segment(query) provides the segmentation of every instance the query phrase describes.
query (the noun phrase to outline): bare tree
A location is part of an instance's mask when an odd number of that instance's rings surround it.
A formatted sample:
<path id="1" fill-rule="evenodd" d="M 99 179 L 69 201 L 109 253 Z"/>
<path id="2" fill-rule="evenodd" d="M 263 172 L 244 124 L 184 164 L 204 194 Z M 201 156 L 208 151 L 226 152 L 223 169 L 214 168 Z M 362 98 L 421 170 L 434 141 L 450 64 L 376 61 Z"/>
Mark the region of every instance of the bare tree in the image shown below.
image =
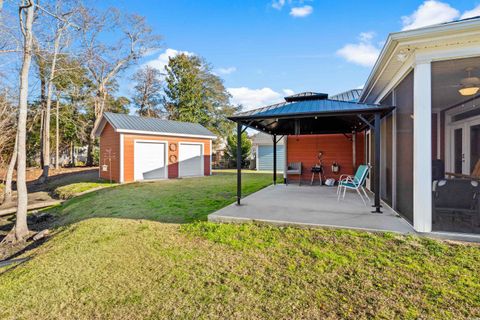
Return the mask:
<path id="1" fill-rule="evenodd" d="M 5 184 L 3 203 L 7 203 L 11 201 L 12 195 L 12 188 L 13 176 L 15 168 L 17 158 L 18 148 L 18 136 L 16 136 L 15 139 L 14 147 L 10 161 L 7 171 L 6 175 Z"/>
<path id="2" fill-rule="evenodd" d="M 74 20 L 75 16 L 79 9 L 75 7 L 70 7 L 61 0 L 56 0 L 53 12 L 46 11 L 49 18 L 53 18 L 55 27 L 53 31 L 53 49 L 47 53 L 49 60 L 49 67 L 46 92 L 45 103 L 45 111 L 43 120 L 42 145 L 42 163 L 43 169 L 41 177 L 39 179 L 39 183 L 44 183 L 48 179 L 50 164 L 50 131 L 51 109 L 52 100 L 54 88 L 54 81 L 57 70 L 57 62 L 59 58 L 61 50 L 68 46 L 69 41 L 63 41 L 63 38 L 68 30 L 71 30 L 71 26 L 76 26 L 72 21 Z"/>
<path id="3" fill-rule="evenodd" d="M 56 136 L 55 140 L 56 144 L 55 149 L 55 167 L 58 171 L 59 167 L 59 141 L 60 137 L 59 130 L 59 120 L 60 112 L 59 114 L 60 105 L 58 92 L 57 91 L 56 100 L 56 114 L 55 118 L 56 122 L 55 134 Z"/>
<path id="4" fill-rule="evenodd" d="M 133 99 L 133 103 L 137 109 L 137 113 L 142 116 L 153 117 L 161 117 L 164 112 L 163 108 L 161 107 L 162 99 L 162 87 L 161 72 L 157 69 L 153 68 L 149 66 L 145 66 L 137 71 L 134 75 L 133 80 L 137 82 L 134 88 L 135 92 Z"/>
<path id="5" fill-rule="evenodd" d="M 33 0 L 22 0 L 19 9 L 19 13 L 20 27 L 24 38 L 23 45 L 23 56 L 20 77 L 19 102 L 17 129 L 17 143 L 18 147 L 17 156 L 17 209 L 16 220 L 14 230 L 15 234 L 15 238 L 18 242 L 26 237 L 29 232 L 27 222 L 27 204 L 28 204 L 26 180 L 26 130 L 28 106 L 28 91 L 29 73 L 32 57 L 32 51 L 33 33 L 32 29 L 34 17 L 34 5 Z"/>
<path id="6" fill-rule="evenodd" d="M 87 165 L 92 165 L 93 161 L 92 152 L 95 138 L 94 131 L 98 124 L 105 110 L 105 104 L 108 94 L 108 86 L 114 81 L 116 76 L 151 50 L 159 47 L 160 37 L 154 34 L 151 28 L 147 25 L 144 17 L 137 15 L 126 15 L 122 14 L 116 9 L 112 8 L 103 13 L 85 9 L 83 12 L 82 27 L 83 34 L 82 41 L 82 45 L 85 51 L 85 64 L 91 79 L 95 86 L 96 92 L 94 96 L 93 125 L 90 131 L 88 152 Z M 119 36 L 115 38 L 111 34 L 111 30 L 115 30 Z M 105 34 L 109 34 L 109 41 L 105 42 Z"/>

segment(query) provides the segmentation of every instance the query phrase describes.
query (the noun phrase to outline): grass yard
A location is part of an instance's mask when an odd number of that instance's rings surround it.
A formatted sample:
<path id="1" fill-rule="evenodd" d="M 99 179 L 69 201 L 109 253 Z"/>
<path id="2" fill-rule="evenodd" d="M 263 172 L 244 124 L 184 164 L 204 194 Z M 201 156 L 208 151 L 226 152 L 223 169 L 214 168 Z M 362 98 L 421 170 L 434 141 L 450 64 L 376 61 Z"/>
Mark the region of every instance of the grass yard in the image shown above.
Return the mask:
<path id="1" fill-rule="evenodd" d="M 54 189 L 54 195 L 60 199 L 65 200 L 72 198 L 78 194 L 91 190 L 103 187 L 113 186 L 114 184 L 107 181 L 101 181 L 97 182 L 80 182 L 69 184 L 64 186 L 60 186 Z"/>
<path id="2" fill-rule="evenodd" d="M 249 224 L 242 225 L 214 224 L 203 221 L 209 213 L 234 201 L 236 181 L 234 173 L 223 173 L 211 177 L 125 185 L 101 190 L 68 201 L 61 207 L 52 209 L 58 218 L 53 236 L 42 245 L 24 254 L 31 259 L 19 265 L 0 268 L 0 319 L 36 318 L 61 319 L 109 318 L 114 319 L 335 319 L 339 318 L 472 319 L 480 316 L 480 246 L 444 242 L 411 236 L 325 229 L 311 230 L 272 227 Z M 270 184 L 271 174 L 244 174 L 244 193 L 250 193 Z"/>

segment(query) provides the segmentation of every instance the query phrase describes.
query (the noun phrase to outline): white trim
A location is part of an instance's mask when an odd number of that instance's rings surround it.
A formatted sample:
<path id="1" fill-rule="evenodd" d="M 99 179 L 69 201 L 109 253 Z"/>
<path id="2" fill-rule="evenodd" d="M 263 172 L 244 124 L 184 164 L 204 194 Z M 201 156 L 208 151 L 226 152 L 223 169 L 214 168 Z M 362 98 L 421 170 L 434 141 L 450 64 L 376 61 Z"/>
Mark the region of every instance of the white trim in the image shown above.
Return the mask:
<path id="1" fill-rule="evenodd" d="M 120 170 L 120 183 L 123 183 L 124 181 L 124 135 L 122 134 L 120 134 L 120 160 L 120 166 L 119 164 Z"/>
<path id="2" fill-rule="evenodd" d="M 448 135 L 448 143 L 446 140 L 446 154 L 447 152 L 446 171 L 449 172 L 455 172 L 455 155 L 453 135 L 455 130 L 462 129 L 462 151 L 463 155 L 462 171 L 461 173 L 465 175 L 470 175 L 471 165 L 471 127 L 475 126 L 480 124 L 480 116 L 476 116 L 464 119 L 454 122 L 451 121 L 452 116 L 456 114 L 462 113 L 468 110 L 463 109 L 462 112 L 453 111 L 448 116 L 449 122 L 446 126 L 446 135 Z"/>
<path id="3" fill-rule="evenodd" d="M 453 172 L 455 171 L 453 143 L 452 139 L 453 131 L 458 128 L 463 128 L 463 135 L 466 135 L 469 123 L 479 121 L 480 116 L 475 116 L 468 118 L 455 122 L 452 121 L 453 116 L 466 112 L 471 111 L 477 107 L 473 106 L 466 107 L 462 105 L 450 110 L 445 113 L 445 126 L 444 130 L 445 136 L 445 167 L 447 172 Z M 469 147 L 467 142 L 467 145 L 462 146 L 466 155 Z M 463 138 L 468 139 L 466 136 Z"/>
<path id="4" fill-rule="evenodd" d="M 436 143 L 437 147 L 437 155 L 436 153 L 437 159 L 440 159 L 441 157 L 441 113 L 439 110 L 437 113 L 436 111 L 437 117 L 437 139 Z"/>
<path id="5" fill-rule="evenodd" d="M 210 155 L 209 153 L 210 160 L 209 165 L 210 169 L 209 171 L 209 175 L 212 175 L 212 156 L 213 152 L 212 147 L 212 140 L 210 140 Z"/>
<path id="6" fill-rule="evenodd" d="M 379 104 L 384 98 L 385 97 L 396 88 L 413 69 L 414 59 L 413 55 L 409 57 L 409 58 L 393 77 L 392 77 L 387 85 L 378 96 L 374 103 Z"/>
<path id="7" fill-rule="evenodd" d="M 135 177 L 135 164 L 136 144 L 138 142 L 149 143 L 153 143 L 164 144 L 165 148 L 165 175 L 164 179 L 168 179 L 168 171 L 169 167 L 168 160 L 168 145 L 169 147 L 168 141 L 153 140 L 141 139 L 134 139 L 134 146 L 133 163 L 134 175 L 133 180 L 136 181 L 146 181 L 144 180 L 136 180 Z"/>
<path id="8" fill-rule="evenodd" d="M 102 116 L 102 118 L 98 124 L 96 128 L 94 128 L 94 134 L 96 137 L 100 137 L 102 132 L 103 132 L 105 126 L 107 122 L 108 122 L 104 116 Z M 110 124 L 114 130 L 116 129 Z"/>
<path id="9" fill-rule="evenodd" d="M 419 63 L 414 67 L 414 114 L 413 169 L 413 215 L 414 229 L 419 232 L 431 232 L 432 228 L 432 188 L 431 137 L 431 62 Z"/>
<path id="10" fill-rule="evenodd" d="M 181 163 L 180 158 L 180 146 L 183 145 L 201 145 L 202 147 L 201 152 L 202 150 L 201 159 L 202 164 L 201 162 L 202 174 L 199 176 L 205 176 L 204 161 L 205 147 L 203 142 L 190 142 L 185 141 L 177 143 L 179 144 L 178 153 L 178 176 L 179 178 L 184 177 L 181 175 L 180 166 Z M 189 177 L 191 176 L 187 176 L 185 177 Z"/>
<path id="11" fill-rule="evenodd" d="M 471 44 L 467 46 L 463 45 L 462 47 L 461 45 L 454 47 L 438 48 L 418 50 L 415 52 L 417 62 L 420 61 L 430 61 L 434 62 L 439 61 L 452 60 L 476 57 L 480 56 L 480 47 L 477 42 L 476 44 Z"/>
<path id="12" fill-rule="evenodd" d="M 135 134 L 148 135 L 161 136 L 182 137 L 200 138 L 207 139 L 217 139 L 217 137 L 213 136 L 203 135 L 183 134 L 176 133 L 160 132 L 145 131 L 137 130 L 117 129 L 115 129 L 115 132 L 124 133 Z"/>

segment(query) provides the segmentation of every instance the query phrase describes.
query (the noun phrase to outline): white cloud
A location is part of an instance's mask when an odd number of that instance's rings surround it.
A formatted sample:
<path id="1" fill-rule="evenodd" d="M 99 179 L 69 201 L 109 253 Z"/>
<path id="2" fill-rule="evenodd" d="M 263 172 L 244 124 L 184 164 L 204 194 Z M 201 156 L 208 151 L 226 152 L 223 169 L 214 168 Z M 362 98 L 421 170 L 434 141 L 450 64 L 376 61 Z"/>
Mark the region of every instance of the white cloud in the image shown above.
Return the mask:
<path id="1" fill-rule="evenodd" d="M 163 72 L 165 71 L 165 67 L 168 63 L 170 57 L 173 57 L 183 53 L 184 54 L 191 56 L 189 55 L 194 55 L 194 53 L 186 51 L 181 51 L 170 48 L 168 48 L 156 58 L 145 63 L 144 65 L 147 65 L 157 69 Z"/>
<path id="2" fill-rule="evenodd" d="M 244 110 L 249 110 L 260 107 L 265 106 L 283 101 L 283 97 L 287 91 L 289 96 L 293 91 L 286 89 L 283 90 L 283 94 L 275 91 L 272 89 L 267 87 L 259 89 L 253 89 L 246 87 L 240 87 L 236 88 L 229 88 L 227 89 L 232 96 L 231 103 L 237 104 L 241 104 L 244 108 Z"/>
<path id="3" fill-rule="evenodd" d="M 232 73 L 236 71 L 237 70 L 236 67 L 230 66 L 232 67 L 222 68 L 218 68 L 217 71 L 219 74 L 227 75 Z"/>
<path id="4" fill-rule="evenodd" d="M 349 62 L 363 66 L 370 67 L 374 65 L 377 59 L 381 49 L 377 46 L 372 44 L 371 41 L 374 38 L 375 34 L 374 32 L 362 32 L 359 36 L 359 42 L 355 44 L 347 44 L 342 48 L 337 51 L 337 55 L 341 56 Z"/>
<path id="5" fill-rule="evenodd" d="M 367 42 L 371 41 L 374 37 L 375 36 L 375 32 L 371 31 L 369 32 L 364 32 L 360 33 L 359 38 L 360 41 L 363 42 Z"/>
<path id="6" fill-rule="evenodd" d="M 291 8 L 290 13 L 291 16 L 296 17 L 305 17 L 313 13 L 313 7 L 308 5 L 304 5 L 306 6 L 299 7 L 295 7 Z"/>
<path id="7" fill-rule="evenodd" d="M 465 19 L 474 17 L 479 16 L 480 16 L 480 5 L 477 6 L 471 10 L 468 10 L 463 13 L 460 18 L 461 19 Z"/>
<path id="8" fill-rule="evenodd" d="M 295 92 L 291 89 L 283 89 L 283 93 L 287 96 L 289 96 L 295 94 Z"/>
<path id="9" fill-rule="evenodd" d="M 403 26 L 402 30 L 409 30 L 419 28 L 426 26 L 431 25 L 447 22 L 457 19 L 460 15 L 460 12 L 446 3 L 435 0 L 427 0 L 416 9 L 411 15 L 401 17 Z"/>
<path id="10" fill-rule="evenodd" d="M 274 9 L 281 10 L 285 4 L 286 1 L 284 0 L 275 0 L 272 2 L 272 6 Z"/>

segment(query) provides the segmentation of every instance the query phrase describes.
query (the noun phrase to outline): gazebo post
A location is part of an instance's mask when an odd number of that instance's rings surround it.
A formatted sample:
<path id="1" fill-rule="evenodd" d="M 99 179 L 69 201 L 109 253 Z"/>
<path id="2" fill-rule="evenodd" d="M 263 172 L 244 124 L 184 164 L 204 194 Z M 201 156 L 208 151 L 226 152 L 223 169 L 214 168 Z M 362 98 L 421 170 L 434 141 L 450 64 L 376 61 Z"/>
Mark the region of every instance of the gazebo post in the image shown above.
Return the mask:
<path id="1" fill-rule="evenodd" d="M 374 203 L 375 211 L 372 213 L 382 213 L 381 209 L 380 198 L 380 168 L 381 154 L 380 149 L 381 145 L 380 141 L 381 137 L 381 128 L 380 130 L 381 114 L 377 111 L 374 116 L 374 135 L 375 139 L 374 144 L 375 142 L 374 166 L 374 193 L 375 191 Z"/>
<path id="2" fill-rule="evenodd" d="M 240 121 L 238 122 L 237 123 L 237 150 L 236 154 L 237 168 L 237 205 L 241 204 L 241 164 L 242 159 L 241 154 L 242 150 L 241 152 L 242 125 Z"/>
<path id="3" fill-rule="evenodd" d="M 273 184 L 276 185 L 277 179 L 277 139 L 275 133 L 273 136 Z"/>

